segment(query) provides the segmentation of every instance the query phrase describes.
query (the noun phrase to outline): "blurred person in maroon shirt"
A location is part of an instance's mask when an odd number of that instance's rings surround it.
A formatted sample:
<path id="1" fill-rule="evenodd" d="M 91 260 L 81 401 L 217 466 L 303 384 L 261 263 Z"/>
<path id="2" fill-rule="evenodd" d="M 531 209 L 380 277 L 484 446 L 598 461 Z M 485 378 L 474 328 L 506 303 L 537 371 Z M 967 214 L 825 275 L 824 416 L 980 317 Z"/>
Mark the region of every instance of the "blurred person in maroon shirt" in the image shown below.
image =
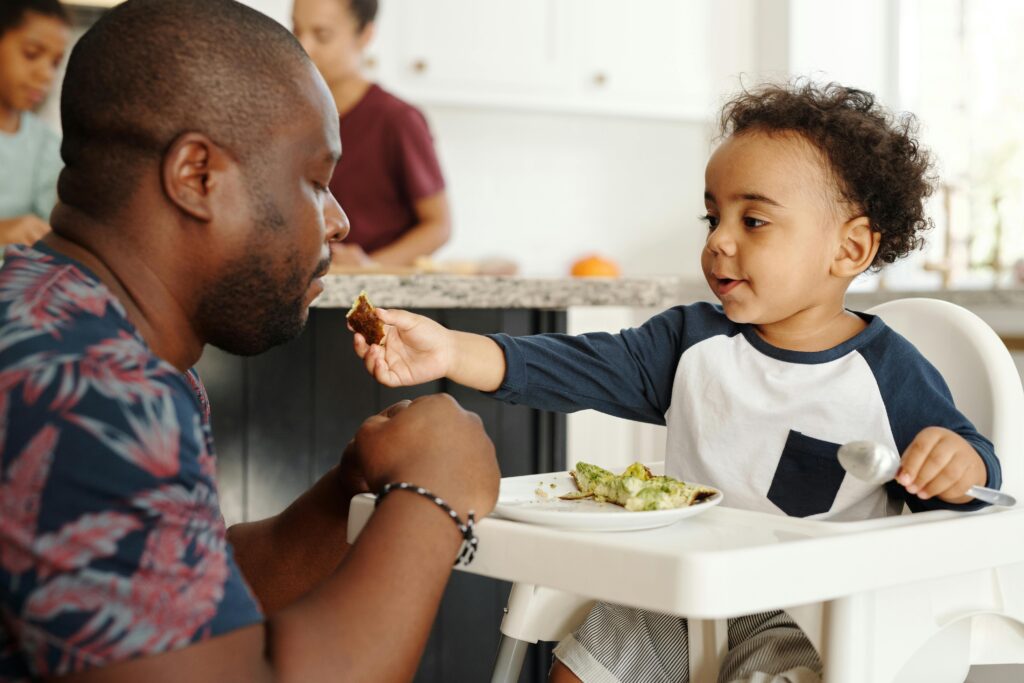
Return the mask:
<path id="1" fill-rule="evenodd" d="M 346 241 L 332 244 L 332 262 L 339 266 L 408 265 L 419 257 L 431 254 L 447 242 L 450 234 L 450 215 L 443 177 L 426 120 L 420 111 L 366 79 L 360 72 L 364 51 L 374 35 L 378 0 L 295 0 L 293 10 L 294 32 L 328 84 L 340 114 L 340 130 L 344 153 L 329 186 L 350 217 L 351 232 Z"/>

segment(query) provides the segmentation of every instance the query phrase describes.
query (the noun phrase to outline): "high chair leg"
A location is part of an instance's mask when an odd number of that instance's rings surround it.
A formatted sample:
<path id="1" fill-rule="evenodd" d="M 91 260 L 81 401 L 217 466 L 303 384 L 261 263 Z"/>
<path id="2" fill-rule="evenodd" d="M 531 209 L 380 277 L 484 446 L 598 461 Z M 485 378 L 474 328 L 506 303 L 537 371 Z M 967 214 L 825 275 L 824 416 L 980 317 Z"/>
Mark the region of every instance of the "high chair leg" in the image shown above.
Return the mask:
<path id="1" fill-rule="evenodd" d="M 502 635 L 500 641 L 492 676 L 491 683 L 514 683 L 518 682 L 528 648 L 530 643 Z"/>

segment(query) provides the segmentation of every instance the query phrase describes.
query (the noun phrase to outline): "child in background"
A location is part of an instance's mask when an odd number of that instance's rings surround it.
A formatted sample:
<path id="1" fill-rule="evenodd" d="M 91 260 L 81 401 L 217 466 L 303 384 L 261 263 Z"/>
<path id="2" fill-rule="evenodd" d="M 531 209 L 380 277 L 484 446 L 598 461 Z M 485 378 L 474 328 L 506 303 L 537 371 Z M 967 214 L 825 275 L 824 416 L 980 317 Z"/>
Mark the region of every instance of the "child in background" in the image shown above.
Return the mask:
<path id="1" fill-rule="evenodd" d="M 906 502 L 913 511 L 940 508 L 971 510 L 983 505 L 964 494 L 972 484 L 999 487 L 1002 473 L 992 446 L 957 409 L 942 378 L 920 353 L 876 316 L 850 311 L 844 305 L 846 291 L 858 274 L 893 262 L 919 246 L 928 223 L 922 205 L 931 190 L 929 155 L 917 145 L 912 118 L 896 119 L 879 107 L 871 94 L 835 85 L 767 85 L 732 99 L 722 113 L 723 140 L 706 165 L 704 196 L 708 231 L 701 268 L 720 305 L 701 303 L 676 307 L 619 334 L 482 336 L 447 330 L 427 318 L 402 311 L 377 311 L 386 328 L 385 346 L 368 346 L 359 334 L 353 343 L 369 371 L 385 386 L 412 385 L 444 377 L 512 402 L 564 413 L 589 408 L 629 419 L 668 425 L 666 474 L 722 489 L 726 505 L 770 513 L 831 520 L 855 520 L 898 514 Z M 686 620 L 599 602 L 582 626 L 558 646 L 550 681 L 688 681 Z M 728 651 L 719 680 L 800 683 L 819 680 L 822 663 L 808 640 L 784 611 L 730 619 Z M 898 480 L 876 487 L 846 475 L 836 456 L 838 444 L 861 439 L 877 440 L 903 454 Z"/>
<path id="2" fill-rule="evenodd" d="M 332 244 L 332 262 L 338 266 L 410 265 L 419 257 L 430 255 L 446 243 L 450 234 L 450 213 L 443 177 L 426 120 L 420 111 L 366 79 L 361 72 L 364 51 L 374 36 L 378 0 L 294 0 L 293 31 L 328 84 L 340 115 L 340 130 L 344 152 L 329 187 L 348 214 L 352 229 L 346 241 Z"/>
<path id="3" fill-rule="evenodd" d="M 0 5 L 0 245 L 15 243 L 32 244 L 49 231 L 49 215 L 56 202 L 57 179 L 62 166 L 59 137 L 31 112 L 42 103 L 51 88 L 69 40 L 69 19 L 58 0 L 4 0 Z"/>

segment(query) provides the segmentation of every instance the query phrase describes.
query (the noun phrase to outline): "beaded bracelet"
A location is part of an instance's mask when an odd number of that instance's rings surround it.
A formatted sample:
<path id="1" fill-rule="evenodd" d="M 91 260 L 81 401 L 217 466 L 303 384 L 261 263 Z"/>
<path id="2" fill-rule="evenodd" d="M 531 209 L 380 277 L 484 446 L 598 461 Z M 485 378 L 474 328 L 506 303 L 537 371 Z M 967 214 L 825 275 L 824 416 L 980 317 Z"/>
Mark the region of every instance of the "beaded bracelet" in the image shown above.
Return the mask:
<path id="1" fill-rule="evenodd" d="M 475 515 L 472 510 L 468 512 L 467 521 L 464 523 L 455 511 L 441 498 L 424 488 L 404 482 L 395 482 L 385 485 L 377 497 L 375 506 L 379 506 L 386 495 L 394 490 L 407 490 L 423 496 L 431 500 L 445 511 L 455 523 L 463 538 L 462 544 L 456 559 L 453 565 L 469 565 L 474 558 L 479 543 L 474 533 Z"/>

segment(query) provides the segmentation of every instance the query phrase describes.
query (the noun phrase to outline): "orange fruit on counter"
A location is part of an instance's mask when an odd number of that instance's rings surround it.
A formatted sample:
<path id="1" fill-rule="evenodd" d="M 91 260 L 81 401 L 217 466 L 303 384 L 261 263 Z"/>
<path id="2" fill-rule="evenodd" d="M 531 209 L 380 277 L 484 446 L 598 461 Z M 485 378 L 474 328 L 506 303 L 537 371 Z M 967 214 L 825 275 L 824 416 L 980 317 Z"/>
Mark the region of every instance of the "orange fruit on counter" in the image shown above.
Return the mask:
<path id="1" fill-rule="evenodd" d="M 622 274 L 617 263 L 607 258 L 595 254 L 587 256 L 576 261 L 571 268 L 571 275 L 577 277 L 618 277 Z"/>

